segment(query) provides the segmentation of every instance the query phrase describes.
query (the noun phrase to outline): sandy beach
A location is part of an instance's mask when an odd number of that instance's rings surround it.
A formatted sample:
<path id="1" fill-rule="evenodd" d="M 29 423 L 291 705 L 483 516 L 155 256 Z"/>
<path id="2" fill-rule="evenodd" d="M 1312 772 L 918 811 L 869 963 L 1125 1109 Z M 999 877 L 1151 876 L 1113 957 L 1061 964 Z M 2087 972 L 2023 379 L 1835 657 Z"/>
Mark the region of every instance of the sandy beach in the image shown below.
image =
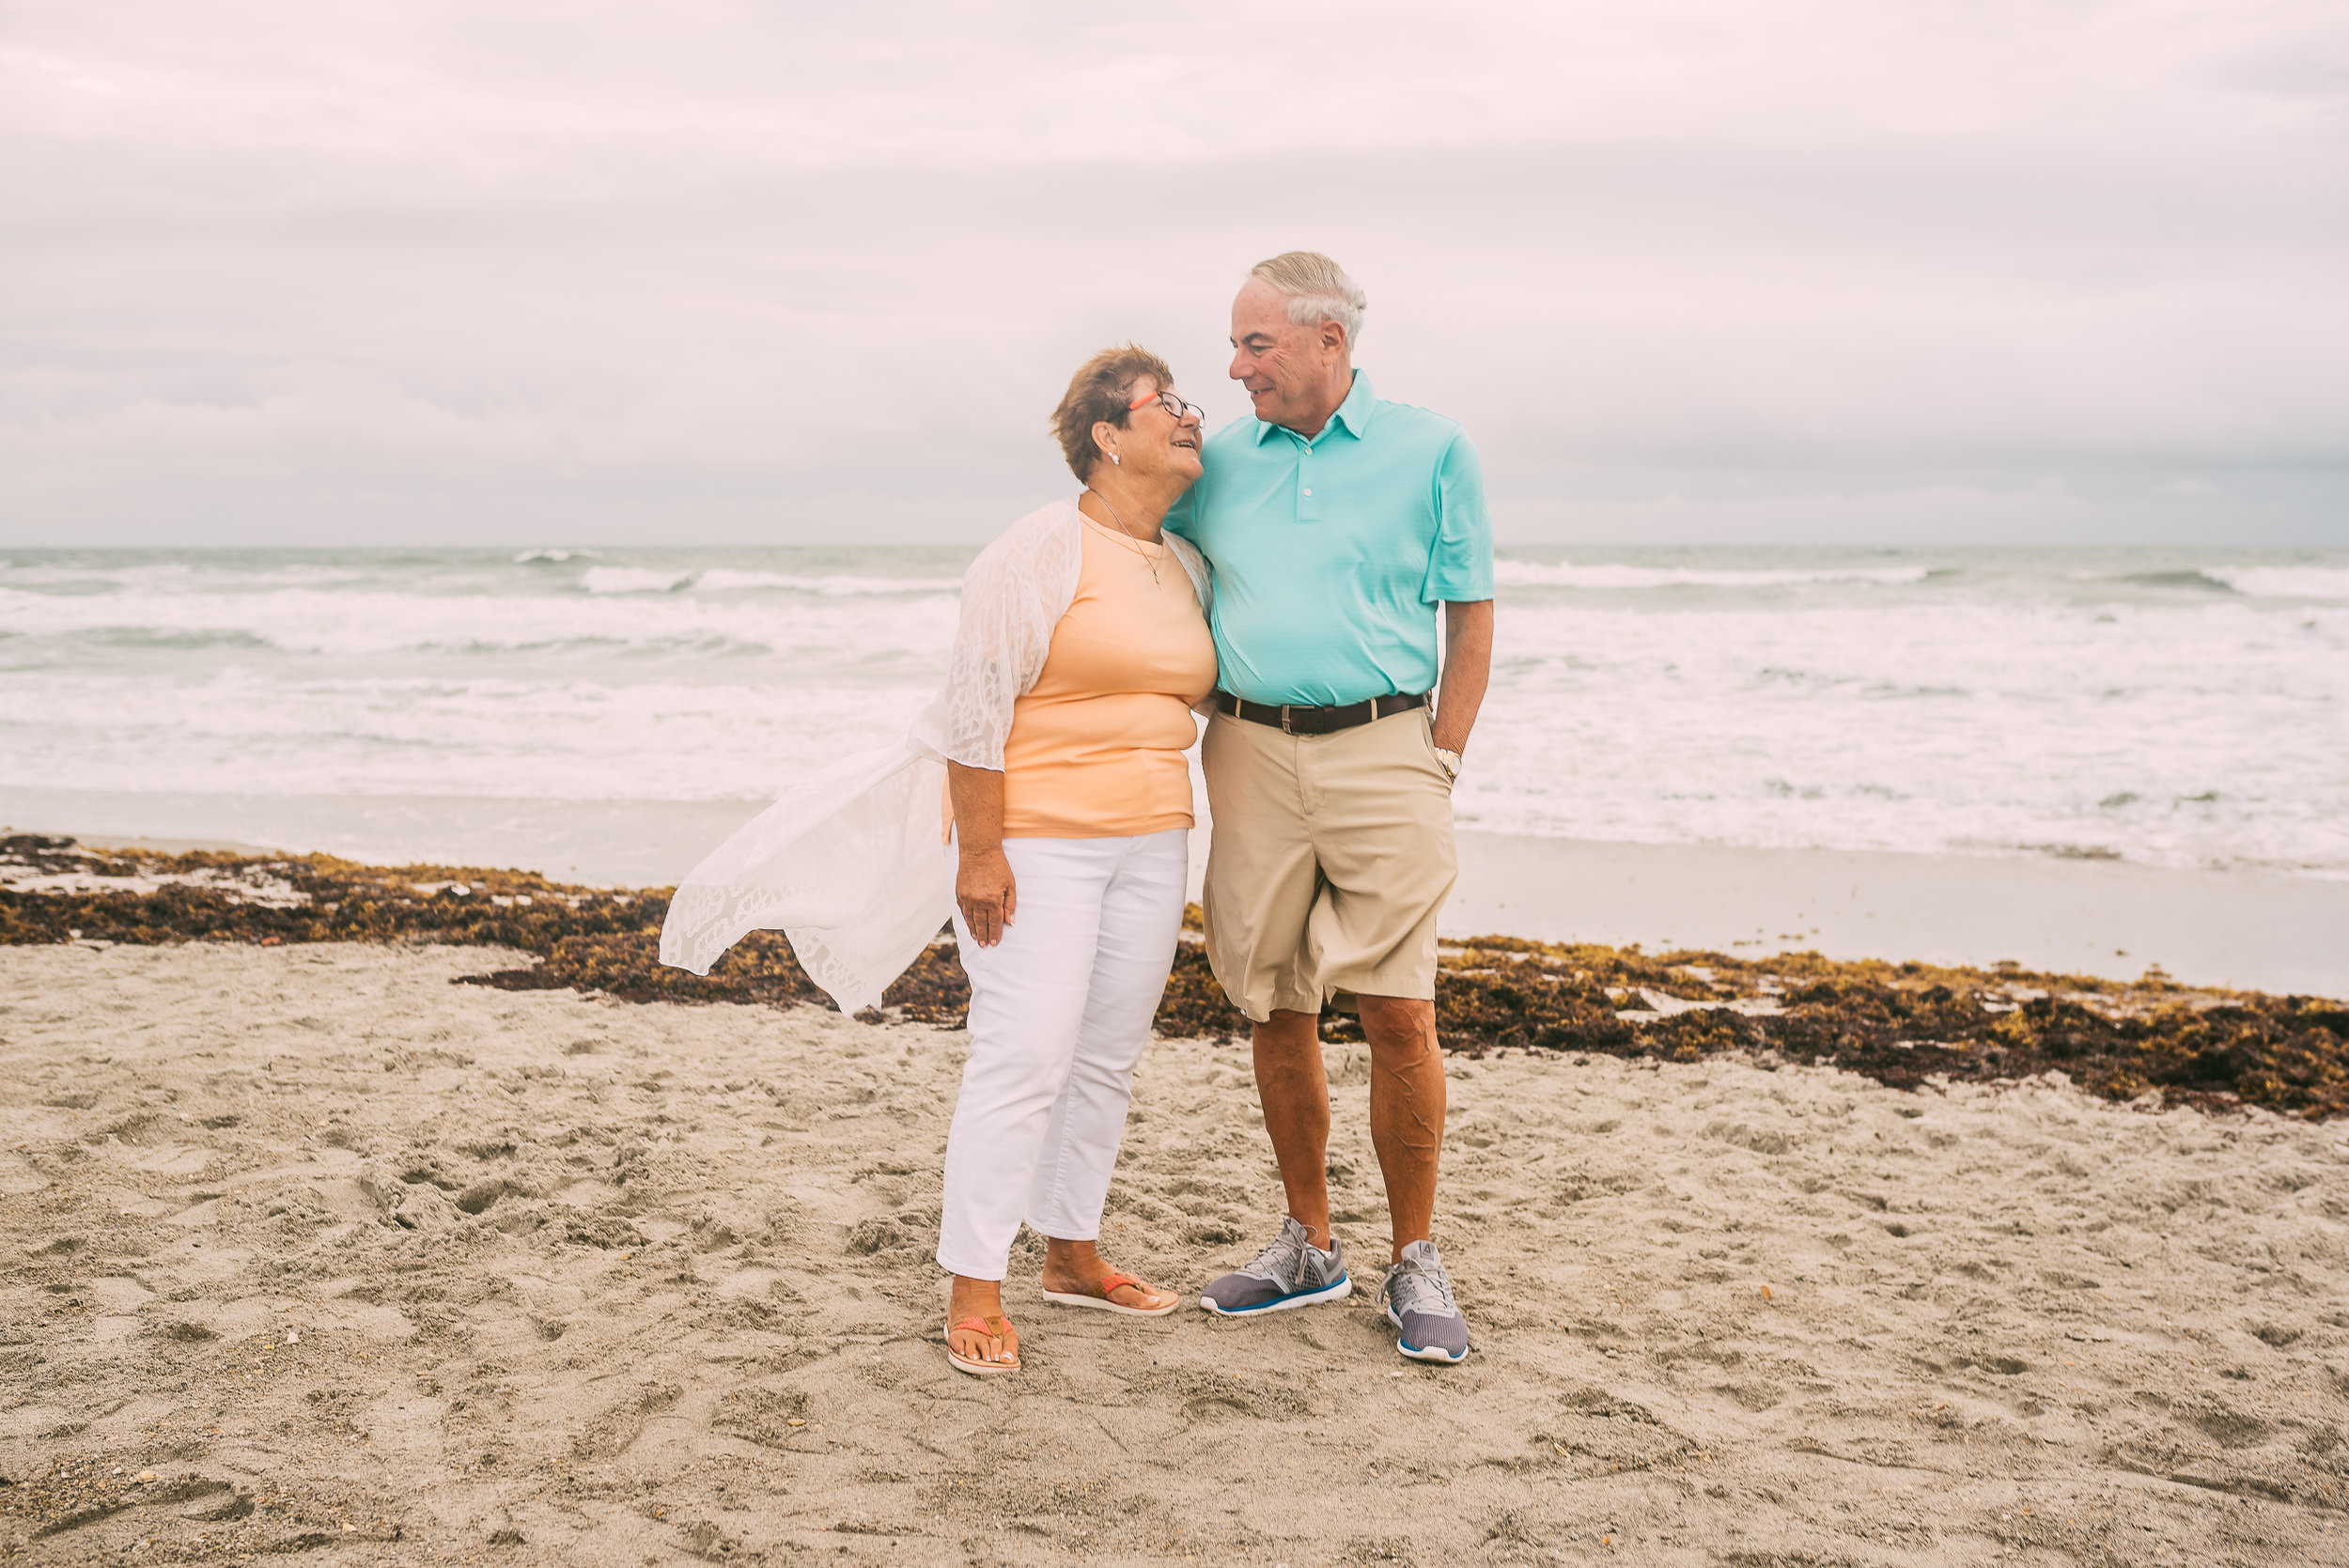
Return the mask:
<path id="1" fill-rule="evenodd" d="M 945 1367 L 932 1226 L 962 1036 L 800 1007 L 634 1005 L 565 990 L 511 992 L 450 982 L 527 959 L 477 947 L 198 944 L 0 948 L 1 1558 L 32 1562 L 226 1561 L 779 1562 L 2274 1563 L 2349 1562 L 2349 1147 L 2340 1125 L 2107 1104 L 2050 1081 L 1900 1092 L 1840 1072 L 1734 1054 L 1684 1063 L 1556 1052 L 1455 1060 L 1439 1234 L 1476 1329 L 1478 1352 L 1458 1370 L 1405 1366 L 1369 1300 L 1235 1325 L 1191 1311 L 1143 1324 L 1044 1307 L 1027 1272 L 1006 1289 L 1030 1347 L 1024 1375 L 981 1383 Z M 1243 1047 L 1163 1040 L 1146 1055 L 1104 1247 L 1122 1264 L 1185 1289 L 1240 1258 L 1278 1212 Z M 1331 1046 L 1341 1232 L 1373 1277 L 1385 1220 L 1362 1124 L 1360 1048 Z"/>

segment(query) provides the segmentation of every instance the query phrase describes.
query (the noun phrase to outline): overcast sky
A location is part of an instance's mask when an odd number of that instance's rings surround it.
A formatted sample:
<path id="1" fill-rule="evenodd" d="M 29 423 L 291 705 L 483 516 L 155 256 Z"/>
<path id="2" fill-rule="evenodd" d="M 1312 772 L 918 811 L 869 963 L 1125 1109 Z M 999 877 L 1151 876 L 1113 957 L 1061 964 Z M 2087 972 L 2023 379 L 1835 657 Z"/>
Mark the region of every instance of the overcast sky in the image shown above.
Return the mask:
<path id="1" fill-rule="evenodd" d="M 1936 542 L 2261 540 L 2349 543 L 2349 8 L 2339 1 L 1653 0 L 1626 4 L 823 4 L 0 0 L 0 544 L 845 542 L 980 537 L 1069 486 L 1043 421 L 1082 355 L 1126 336 L 1161 351 L 1218 423 L 1245 409 L 1225 374 L 1228 299 L 1249 263 L 1287 247 L 1329 250 L 1372 299 L 1359 360 L 1381 393 L 1461 418 L 1484 452 L 1504 540 Z"/>

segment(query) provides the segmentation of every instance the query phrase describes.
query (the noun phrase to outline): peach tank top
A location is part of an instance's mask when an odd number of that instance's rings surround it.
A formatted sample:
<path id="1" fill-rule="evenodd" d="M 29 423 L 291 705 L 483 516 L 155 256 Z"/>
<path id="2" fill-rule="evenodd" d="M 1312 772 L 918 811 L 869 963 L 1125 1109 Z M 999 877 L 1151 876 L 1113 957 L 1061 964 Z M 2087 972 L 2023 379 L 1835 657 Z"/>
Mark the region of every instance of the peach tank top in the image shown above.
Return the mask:
<path id="1" fill-rule="evenodd" d="M 1212 691 L 1217 670 L 1214 647 L 1192 581 L 1167 546 L 1134 540 L 1088 518 L 1082 520 L 1082 562 L 1075 598 L 1055 629 L 1034 687 L 1016 700 L 1005 753 L 1005 837 L 1098 837 L 1138 835 L 1194 825 L 1191 785 L 1185 752 L 1197 738 L 1191 706 Z"/>

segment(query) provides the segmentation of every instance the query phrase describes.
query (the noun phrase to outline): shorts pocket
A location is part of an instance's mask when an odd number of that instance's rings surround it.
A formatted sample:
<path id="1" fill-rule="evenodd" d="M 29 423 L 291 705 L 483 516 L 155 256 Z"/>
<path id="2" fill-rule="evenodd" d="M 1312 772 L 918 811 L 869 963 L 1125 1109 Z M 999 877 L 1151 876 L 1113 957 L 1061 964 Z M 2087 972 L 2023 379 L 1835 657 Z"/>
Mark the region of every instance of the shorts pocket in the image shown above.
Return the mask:
<path id="1" fill-rule="evenodd" d="M 1433 739 L 1432 725 L 1432 714 L 1426 708 L 1421 708 L 1422 720 L 1421 736 L 1427 763 L 1449 794 L 1456 781 L 1439 754 Z"/>

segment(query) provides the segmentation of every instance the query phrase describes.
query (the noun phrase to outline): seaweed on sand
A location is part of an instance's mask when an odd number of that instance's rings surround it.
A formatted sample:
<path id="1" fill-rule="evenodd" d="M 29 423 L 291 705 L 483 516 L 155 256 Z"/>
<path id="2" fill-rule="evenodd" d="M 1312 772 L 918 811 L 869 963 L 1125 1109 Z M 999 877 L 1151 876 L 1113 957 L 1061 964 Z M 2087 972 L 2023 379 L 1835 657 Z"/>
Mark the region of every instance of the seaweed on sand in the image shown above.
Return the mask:
<path id="1" fill-rule="evenodd" d="M 1750 960 L 1695 951 L 1662 954 L 1486 937 L 1446 952 L 1439 992 L 1439 1026 L 1495 1045 L 1547 1046 L 1577 1026 L 1565 1015 L 1600 1016 L 1596 992 L 1618 1004 L 1612 1021 L 1633 1029 L 1632 1044 L 1575 1047 L 1688 1062 L 1723 1049 L 1750 1049 L 1842 1067 L 1894 1087 L 1913 1089 L 1930 1079 L 2011 1080 L 2056 1071 L 2100 1096 L 2128 1101 L 2154 1091 L 2163 1104 L 2250 1104 L 2313 1120 L 2349 1114 L 2349 1007 L 2325 999 L 2182 986 L 2154 970 L 2133 983 L 2024 970 L 2010 964 L 1988 970 L 1877 961 L 1836 962 L 1809 952 Z M 1543 998 L 1545 986 L 1560 1000 L 1504 1028 L 1475 1013 L 1496 996 Z"/>
<path id="2" fill-rule="evenodd" d="M 1997 1081 L 2058 1071 L 2106 1098 L 2217 1107 L 2248 1103 L 2309 1120 L 2349 1115 L 2349 1005 L 2323 999 L 2181 986 L 2154 970 L 2136 981 L 1877 961 L 1838 962 L 1809 953 L 1749 959 L 1696 951 L 1666 953 L 1488 937 L 1446 946 L 1438 992 L 1439 1029 L 1446 1048 L 1473 1055 L 1508 1048 L 1694 1061 L 1725 1051 L 1834 1065 L 1905 1089 L 1937 1079 Z M 467 978 L 507 989 L 574 988 L 633 1001 L 827 1004 L 778 933 L 753 933 L 702 978 L 659 965 L 656 949 L 669 890 L 604 891 L 554 883 L 532 873 L 438 866 L 372 867 L 326 857 L 91 850 L 66 839 L 0 838 L 0 945 L 86 940 L 155 944 L 198 939 L 270 944 L 329 941 L 426 941 L 520 951 L 535 961 Z M 1233 1037 L 1246 1032 L 1187 932 L 1157 1018 L 1161 1035 Z M 940 940 L 889 990 L 883 1004 L 897 1018 L 957 1028 L 967 1014 L 969 987 L 950 941 Z M 1331 1040 L 1361 1038 L 1352 1016 L 1332 1011 L 1322 1027 Z"/>

